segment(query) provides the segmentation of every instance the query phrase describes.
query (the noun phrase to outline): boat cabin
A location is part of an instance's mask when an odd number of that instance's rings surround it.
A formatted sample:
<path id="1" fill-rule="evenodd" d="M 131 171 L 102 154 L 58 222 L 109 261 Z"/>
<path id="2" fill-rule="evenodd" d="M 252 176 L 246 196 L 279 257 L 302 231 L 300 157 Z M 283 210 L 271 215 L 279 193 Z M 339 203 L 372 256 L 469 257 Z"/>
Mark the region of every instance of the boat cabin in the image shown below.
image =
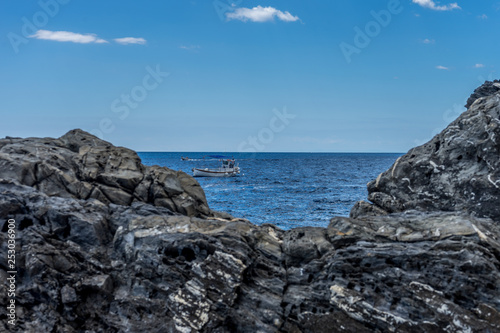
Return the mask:
<path id="1" fill-rule="evenodd" d="M 230 169 L 234 168 L 235 161 L 233 160 L 229 160 L 229 159 L 227 160 L 223 160 L 222 163 L 222 167 L 225 168 L 232 168 Z"/>

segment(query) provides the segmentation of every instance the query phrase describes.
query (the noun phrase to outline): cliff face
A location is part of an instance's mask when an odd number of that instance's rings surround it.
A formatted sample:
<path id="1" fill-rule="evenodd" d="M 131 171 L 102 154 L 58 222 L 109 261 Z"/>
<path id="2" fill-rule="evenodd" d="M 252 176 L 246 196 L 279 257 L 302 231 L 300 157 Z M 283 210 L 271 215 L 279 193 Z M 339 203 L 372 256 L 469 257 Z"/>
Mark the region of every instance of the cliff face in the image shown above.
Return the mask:
<path id="1" fill-rule="evenodd" d="M 351 218 L 366 214 L 376 215 L 416 209 L 426 211 L 459 211 L 482 217 L 488 217 L 500 222 L 500 82 L 487 82 L 477 89 L 468 101 L 469 109 L 426 144 L 412 149 L 405 155 L 398 159 L 391 168 L 383 173 L 375 180 L 368 184 L 369 199 L 374 205 L 370 206 L 366 203 L 358 203 L 351 212 Z"/>
<path id="2" fill-rule="evenodd" d="M 113 146 L 78 129 L 58 139 L 0 139 L 0 187 L 1 257 L 5 258 L 7 250 L 7 218 L 15 219 L 17 234 L 17 323 L 13 328 L 7 324 L 5 306 L 0 307 L 0 331 L 27 332 L 407 332 L 500 332 L 500 224 L 494 204 L 496 172 L 499 156 L 493 153 L 498 117 L 497 96 L 487 96 L 476 100 L 468 112 L 477 116 L 462 116 L 439 136 L 400 159 L 394 167 L 369 185 L 371 204 L 365 202 L 356 204 L 352 218 L 333 217 L 328 228 L 300 228 L 284 231 L 271 225 L 256 226 L 245 220 L 210 211 L 201 188 L 191 176 L 164 168 L 143 166 L 134 151 Z M 5 282 L 7 266 L 0 260 L 0 276 Z M 0 304 L 7 304 L 7 292 L 0 292 Z M 474 149 L 458 142 L 474 142 Z M 472 189 L 478 199 L 469 199 Z M 428 195 L 441 196 L 428 201 Z M 419 175 L 428 177 L 418 183 Z"/>

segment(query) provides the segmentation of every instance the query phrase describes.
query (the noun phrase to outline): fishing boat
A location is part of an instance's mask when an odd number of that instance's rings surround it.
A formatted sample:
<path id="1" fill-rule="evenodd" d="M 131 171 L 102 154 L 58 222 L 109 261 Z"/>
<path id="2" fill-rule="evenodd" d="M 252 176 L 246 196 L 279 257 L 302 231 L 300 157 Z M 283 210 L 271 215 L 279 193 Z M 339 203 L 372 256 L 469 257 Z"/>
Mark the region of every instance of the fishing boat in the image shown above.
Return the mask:
<path id="1" fill-rule="evenodd" d="M 240 169 L 238 165 L 233 158 L 225 158 L 219 159 L 221 166 L 217 168 L 192 168 L 194 178 L 195 177 L 227 177 L 236 176 L 240 174 Z M 215 156 L 209 156 L 219 158 L 223 156 Z"/>
<path id="2" fill-rule="evenodd" d="M 190 158 L 188 157 L 181 157 L 181 160 L 186 161 L 190 160 Z"/>

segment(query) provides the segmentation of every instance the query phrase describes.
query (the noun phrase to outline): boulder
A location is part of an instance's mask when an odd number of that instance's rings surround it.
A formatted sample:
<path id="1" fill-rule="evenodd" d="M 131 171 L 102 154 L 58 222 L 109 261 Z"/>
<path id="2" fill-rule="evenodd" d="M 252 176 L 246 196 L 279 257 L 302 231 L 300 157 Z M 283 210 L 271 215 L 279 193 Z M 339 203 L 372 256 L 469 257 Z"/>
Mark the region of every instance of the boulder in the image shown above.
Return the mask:
<path id="1" fill-rule="evenodd" d="M 155 166 L 151 167 L 143 165 L 138 155 L 130 149 L 115 146 L 79 129 L 68 132 L 58 139 L 44 138 L 7 138 L 0 140 L 0 169 L 2 178 L 15 180 L 24 185 L 31 186 L 50 196 L 66 198 L 86 199 L 93 198 L 107 204 L 129 205 L 136 200 L 163 206 L 173 211 L 192 216 L 212 216 L 203 191 L 197 181 L 182 172 L 177 172 L 164 167 Z"/>

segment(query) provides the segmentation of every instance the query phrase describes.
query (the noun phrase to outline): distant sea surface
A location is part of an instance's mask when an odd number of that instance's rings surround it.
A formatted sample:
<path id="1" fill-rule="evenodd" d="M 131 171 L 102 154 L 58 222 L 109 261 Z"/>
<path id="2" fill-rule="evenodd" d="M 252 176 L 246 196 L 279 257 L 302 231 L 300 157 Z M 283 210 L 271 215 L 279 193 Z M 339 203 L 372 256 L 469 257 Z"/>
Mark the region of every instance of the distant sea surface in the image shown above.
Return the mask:
<path id="1" fill-rule="evenodd" d="M 271 223 L 285 229 L 301 226 L 317 226 L 326 227 L 333 216 L 347 216 L 354 203 L 367 198 L 366 184 L 391 166 L 401 154 L 376 153 L 239 153 L 223 153 L 222 155 L 235 157 L 241 169 L 241 175 L 236 177 L 212 178 L 196 178 L 205 191 L 210 208 L 219 211 L 225 211 L 236 217 L 245 218 L 256 224 Z M 203 156 L 218 155 L 222 153 L 138 152 L 143 164 L 164 166 L 176 170 L 181 170 L 191 175 L 193 167 L 203 168 L 219 167 L 220 161 Z M 194 160 L 182 161 L 181 156 L 186 156 Z"/>

